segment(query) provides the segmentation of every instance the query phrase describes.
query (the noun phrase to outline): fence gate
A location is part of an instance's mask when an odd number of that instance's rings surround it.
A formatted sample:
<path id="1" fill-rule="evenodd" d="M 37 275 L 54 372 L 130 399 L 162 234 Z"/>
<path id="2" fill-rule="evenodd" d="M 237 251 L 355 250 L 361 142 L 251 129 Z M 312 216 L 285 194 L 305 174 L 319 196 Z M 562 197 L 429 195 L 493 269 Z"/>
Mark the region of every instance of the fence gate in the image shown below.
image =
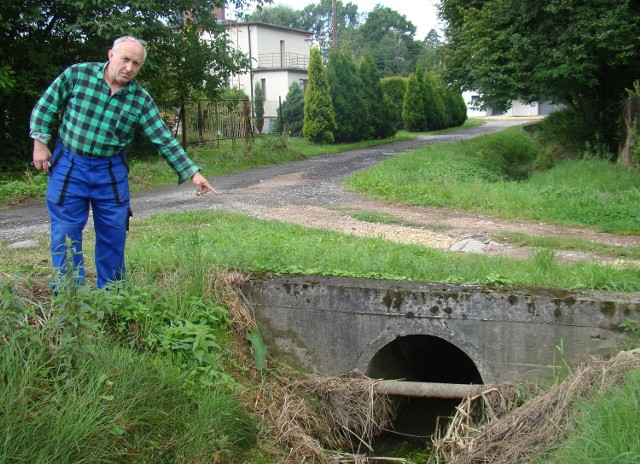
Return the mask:
<path id="1" fill-rule="evenodd" d="M 175 129 L 175 133 L 181 140 L 182 144 L 185 149 L 189 146 L 204 146 L 214 144 L 223 139 L 236 139 L 243 138 L 248 139 L 251 131 L 248 99 L 242 100 L 224 100 L 191 102 L 182 106 L 178 123 Z"/>

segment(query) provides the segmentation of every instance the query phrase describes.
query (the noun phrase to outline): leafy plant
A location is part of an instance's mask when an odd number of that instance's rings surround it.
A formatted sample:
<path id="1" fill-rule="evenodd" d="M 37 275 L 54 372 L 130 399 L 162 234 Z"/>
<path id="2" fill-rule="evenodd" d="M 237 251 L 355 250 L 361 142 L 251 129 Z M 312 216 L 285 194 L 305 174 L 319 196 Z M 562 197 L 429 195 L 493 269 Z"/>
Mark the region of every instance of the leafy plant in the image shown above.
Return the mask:
<path id="1" fill-rule="evenodd" d="M 630 341 L 630 345 L 635 348 L 636 347 L 640 347 L 640 322 L 632 319 L 627 318 L 624 322 L 619 325 L 619 328 L 630 335 L 631 340 Z"/>
<path id="2" fill-rule="evenodd" d="M 260 370 L 264 369 L 266 361 L 266 346 L 258 329 L 255 328 L 247 332 L 246 338 L 250 342 L 252 346 L 252 350 L 256 367 L 259 371 Z"/>

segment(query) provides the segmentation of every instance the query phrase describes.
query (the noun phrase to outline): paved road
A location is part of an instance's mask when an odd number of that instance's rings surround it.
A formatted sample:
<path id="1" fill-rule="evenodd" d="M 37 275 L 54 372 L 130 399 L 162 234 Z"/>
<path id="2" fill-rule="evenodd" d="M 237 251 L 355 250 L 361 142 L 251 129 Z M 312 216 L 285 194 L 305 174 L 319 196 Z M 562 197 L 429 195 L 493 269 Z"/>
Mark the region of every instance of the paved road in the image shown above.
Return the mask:
<path id="1" fill-rule="evenodd" d="M 196 198 L 191 183 L 142 192 L 132 196 L 132 208 L 134 212 L 134 220 L 163 212 L 209 209 L 218 209 L 255 214 L 254 206 L 266 208 L 291 205 L 328 206 L 347 206 L 350 201 L 361 196 L 342 189 L 342 182 L 354 172 L 371 166 L 390 156 L 397 155 L 431 143 L 457 141 L 499 131 L 510 126 L 524 124 L 530 120 L 520 118 L 489 120 L 483 126 L 436 136 L 422 136 L 416 139 L 345 152 L 335 155 L 318 156 L 308 159 L 267 166 L 246 171 L 208 178 L 220 194 Z M 48 217 L 44 204 L 0 210 L 0 240 L 22 240 L 48 234 Z"/>

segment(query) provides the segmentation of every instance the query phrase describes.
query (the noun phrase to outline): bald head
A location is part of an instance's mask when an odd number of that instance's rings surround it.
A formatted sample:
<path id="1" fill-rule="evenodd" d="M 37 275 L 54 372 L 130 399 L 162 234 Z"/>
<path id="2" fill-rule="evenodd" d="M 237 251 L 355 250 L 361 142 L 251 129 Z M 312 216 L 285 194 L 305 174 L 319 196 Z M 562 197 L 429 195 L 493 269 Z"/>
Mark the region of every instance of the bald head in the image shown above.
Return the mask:
<path id="1" fill-rule="evenodd" d="M 107 68 L 105 70 L 105 79 L 112 89 L 114 91 L 125 86 L 136 77 L 142 66 L 146 57 L 146 50 L 144 46 L 147 42 L 142 42 L 138 39 L 127 36 L 116 40 L 112 48 L 108 53 L 109 61 Z"/>

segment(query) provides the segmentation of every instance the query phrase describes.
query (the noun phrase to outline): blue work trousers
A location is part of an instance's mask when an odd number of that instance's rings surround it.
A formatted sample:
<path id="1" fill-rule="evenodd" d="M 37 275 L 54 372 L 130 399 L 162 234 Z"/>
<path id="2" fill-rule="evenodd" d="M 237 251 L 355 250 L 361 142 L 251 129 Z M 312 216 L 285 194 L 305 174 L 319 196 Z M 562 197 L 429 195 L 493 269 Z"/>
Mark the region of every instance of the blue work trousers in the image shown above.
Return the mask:
<path id="1" fill-rule="evenodd" d="M 65 261 L 68 254 L 72 251 L 74 270 L 78 283 L 84 283 L 86 278 L 82 248 L 82 234 L 92 208 L 95 236 L 95 262 L 97 274 L 96 287 L 103 287 L 110 281 L 123 280 L 125 271 L 124 254 L 126 235 L 130 213 L 130 196 L 128 178 L 128 169 L 123 152 L 109 158 L 101 158 L 82 156 L 72 152 L 58 142 L 53 153 L 46 198 L 50 218 L 52 263 L 58 276 L 66 274 Z M 73 250 L 66 250 L 69 242 Z"/>

